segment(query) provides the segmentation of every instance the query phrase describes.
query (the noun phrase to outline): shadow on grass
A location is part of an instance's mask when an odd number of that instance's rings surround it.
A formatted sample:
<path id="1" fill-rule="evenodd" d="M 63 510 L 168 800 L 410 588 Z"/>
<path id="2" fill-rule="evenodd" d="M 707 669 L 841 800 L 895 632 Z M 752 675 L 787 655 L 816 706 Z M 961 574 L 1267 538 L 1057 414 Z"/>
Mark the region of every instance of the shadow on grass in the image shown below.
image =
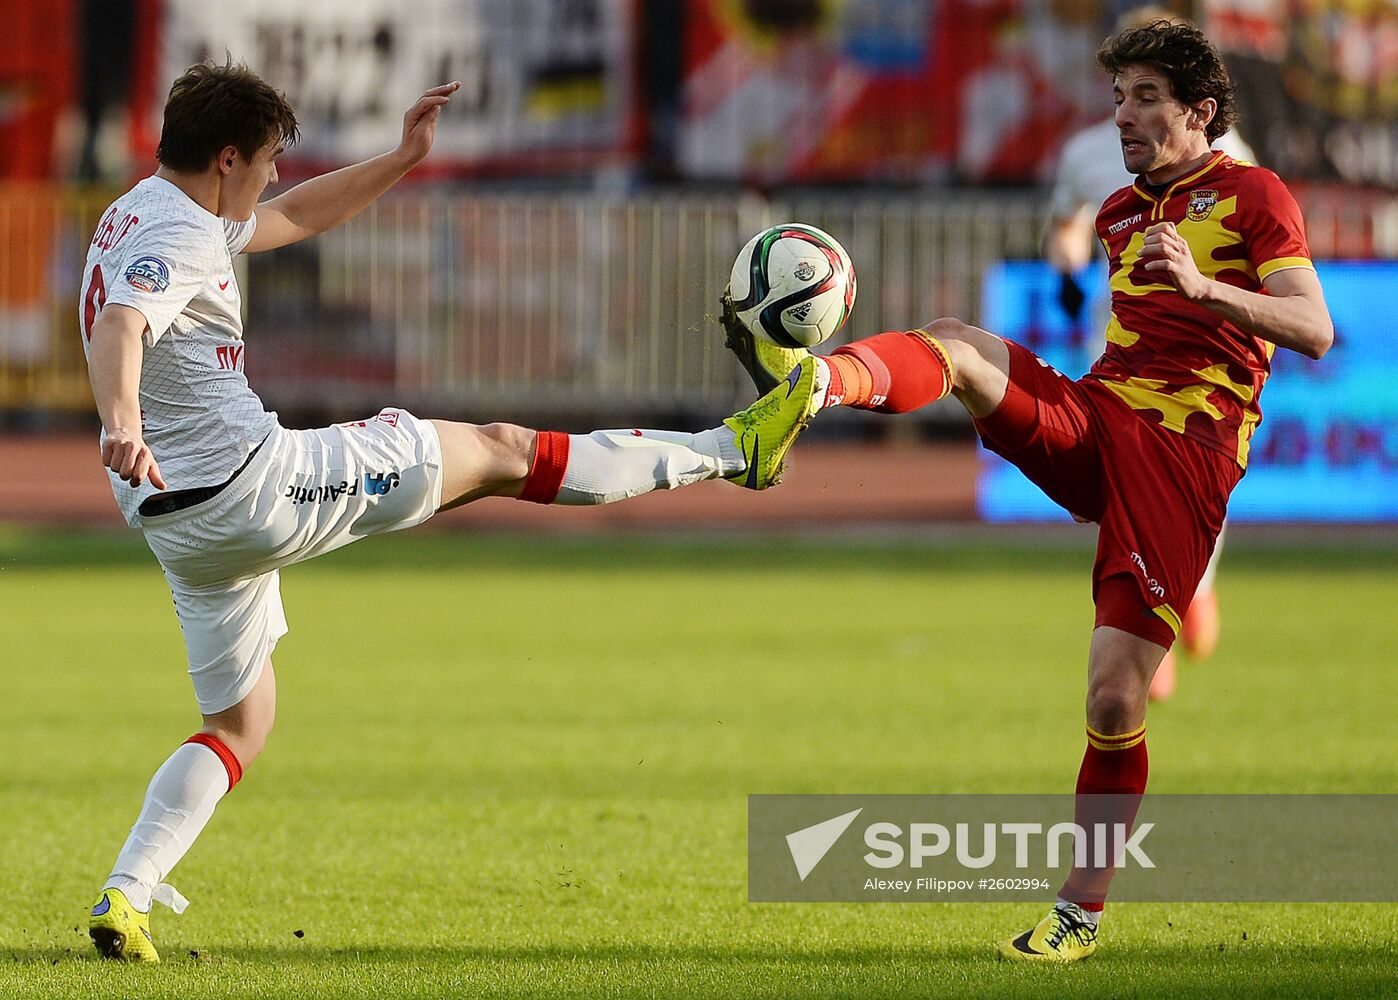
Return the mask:
<path id="1" fill-rule="evenodd" d="M 95 961 L 99 958 L 91 947 L 62 947 L 49 946 L 28 948 L 0 948 L 0 966 L 15 963 L 27 965 L 56 965 L 67 961 L 91 959 Z"/>
<path id="2" fill-rule="evenodd" d="M 389 538 L 370 538 L 315 561 L 316 568 L 380 573 L 389 568 L 455 570 L 468 564 L 473 573 L 498 569 L 555 571 L 562 568 L 624 573 L 645 569 L 689 574 L 706 571 L 731 573 L 736 566 L 771 566 L 794 572 L 826 569 L 832 542 L 826 538 L 818 545 L 770 533 L 758 536 L 679 537 L 656 535 L 592 537 L 587 536 L 457 535 L 427 533 Z M 881 567 L 998 572 L 1011 568 L 1090 567 L 1092 555 L 1086 541 L 1081 545 L 1028 548 L 1022 543 L 987 541 L 917 544 L 848 541 L 850 549 L 878 551 Z M 48 532 L 0 526 L 0 569 L 126 567 L 155 561 L 138 532 Z"/>
<path id="3" fill-rule="evenodd" d="M 500 946 L 468 945 L 454 946 L 333 947 L 310 945 L 215 946 L 195 952 L 168 950 L 164 957 L 166 965 L 217 963 L 227 961 L 283 965 L 334 965 L 349 961 L 388 965 L 430 962 L 492 964 L 643 964 L 752 965 L 873 967 L 897 963 L 962 963 L 998 965 L 993 949 L 984 944 L 795 948 L 789 945 L 753 946 L 610 944 L 588 947 L 564 945 Z M 1344 947 L 1325 942 L 1310 944 L 1183 945 L 1134 945 L 1104 950 L 1081 967 L 1144 962 L 1187 974 L 1213 962 L 1235 965 L 1264 965 L 1279 972 L 1292 965 L 1317 965 L 1332 975 L 1344 970 L 1357 971 L 1370 964 L 1384 971 L 1389 981 L 1398 981 L 1398 971 L 1390 964 L 1391 954 L 1378 947 Z M 90 948 L 52 947 L 0 948 L 0 964 L 56 964 L 71 960 L 102 962 Z"/>
<path id="4" fill-rule="evenodd" d="M 877 553 L 880 568 L 990 574 L 1028 570 L 1062 570 L 1085 573 L 1091 565 L 1094 534 L 1087 530 L 1073 543 L 1030 544 L 1031 535 L 1022 531 L 963 540 L 934 537 L 918 543 L 913 536 L 889 541 L 824 539 L 817 545 L 797 534 L 701 538 L 638 535 L 611 537 L 425 534 L 368 539 L 316 561 L 316 570 L 381 572 L 390 568 L 455 570 L 467 564 L 473 572 L 570 569 L 620 573 L 650 570 L 690 575 L 703 572 L 732 573 L 735 567 L 758 566 L 786 572 L 826 572 L 832 545 Z M 104 568 L 156 563 L 138 532 L 47 532 L 0 525 L 0 569 Z M 1309 548 L 1229 549 L 1231 569 L 1271 572 L 1398 568 L 1398 546 L 1356 547 L 1332 542 Z"/>

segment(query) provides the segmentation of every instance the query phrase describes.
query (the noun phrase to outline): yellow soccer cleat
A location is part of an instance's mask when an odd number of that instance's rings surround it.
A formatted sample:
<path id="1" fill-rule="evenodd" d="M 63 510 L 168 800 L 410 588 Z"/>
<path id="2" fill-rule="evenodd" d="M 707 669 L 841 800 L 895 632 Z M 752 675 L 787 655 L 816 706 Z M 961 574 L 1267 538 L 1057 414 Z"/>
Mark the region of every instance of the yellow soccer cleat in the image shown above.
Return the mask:
<path id="1" fill-rule="evenodd" d="M 1010 940 L 1000 942 L 997 949 L 1002 960 L 1067 963 L 1087 958 L 1096 950 L 1097 928 L 1082 917 L 1077 907 L 1055 906 L 1048 915 L 1033 928 Z"/>
<path id="2" fill-rule="evenodd" d="M 753 490 L 763 490 L 781 481 L 784 457 L 799 434 L 809 423 L 815 413 L 816 371 L 815 359 L 808 355 L 792 368 L 777 386 L 745 410 L 723 421 L 724 425 L 733 430 L 737 445 L 748 462 L 744 471 L 728 478 L 731 483 Z"/>
<path id="3" fill-rule="evenodd" d="M 149 913 L 136 910 L 119 889 L 108 888 L 103 890 L 90 915 L 89 933 L 98 952 L 106 958 L 139 963 L 159 964 L 161 960 L 152 940 L 149 928 Z"/>
<path id="4" fill-rule="evenodd" d="M 721 322 L 726 334 L 725 345 L 738 359 L 750 376 L 759 394 L 766 394 L 782 382 L 788 373 L 811 354 L 803 348 L 791 349 L 782 348 L 752 333 L 736 314 L 730 294 L 726 290 L 721 301 Z"/>

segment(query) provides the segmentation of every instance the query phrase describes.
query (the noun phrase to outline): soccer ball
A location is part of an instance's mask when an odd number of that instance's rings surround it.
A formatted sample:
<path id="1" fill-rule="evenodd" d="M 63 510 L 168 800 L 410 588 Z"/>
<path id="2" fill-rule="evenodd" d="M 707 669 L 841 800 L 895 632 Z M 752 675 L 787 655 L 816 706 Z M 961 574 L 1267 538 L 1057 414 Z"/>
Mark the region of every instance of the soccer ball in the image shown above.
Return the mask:
<path id="1" fill-rule="evenodd" d="M 811 348 L 828 339 L 843 326 L 852 308 L 856 291 L 855 271 L 847 252 L 834 238 L 817 228 L 797 223 L 787 223 L 766 229 L 749 240 L 740 252 L 730 274 L 729 291 L 738 319 L 753 333 L 782 348 Z"/>

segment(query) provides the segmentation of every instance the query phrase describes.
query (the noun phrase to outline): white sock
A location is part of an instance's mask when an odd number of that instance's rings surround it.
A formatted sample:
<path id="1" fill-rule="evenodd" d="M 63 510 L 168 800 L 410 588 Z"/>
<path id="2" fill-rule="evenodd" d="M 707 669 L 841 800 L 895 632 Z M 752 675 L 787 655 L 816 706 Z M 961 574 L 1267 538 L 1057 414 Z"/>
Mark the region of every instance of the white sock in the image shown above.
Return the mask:
<path id="1" fill-rule="evenodd" d="M 1084 909 L 1079 905 L 1063 898 L 1058 896 L 1055 908 L 1071 910 L 1073 916 L 1081 922 L 1088 924 L 1095 929 L 1098 927 L 1103 911 L 1093 911 Z"/>
<path id="2" fill-rule="evenodd" d="M 817 356 L 814 358 L 816 371 L 812 401 L 812 410 L 817 411 L 824 408 L 830 380 L 830 373 L 829 364 L 821 357 Z"/>
<path id="3" fill-rule="evenodd" d="M 656 489 L 671 489 L 708 479 L 739 474 L 747 467 L 732 430 L 722 426 L 696 434 L 658 430 L 598 430 L 586 436 L 570 435 L 567 462 L 561 485 L 553 502 L 564 505 L 592 505 L 609 503 L 648 493 Z"/>
<path id="4" fill-rule="evenodd" d="M 150 909 L 152 892 L 188 850 L 212 816 L 215 806 L 229 789 L 229 774 L 216 752 L 200 744 L 186 743 L 179 746 L 157 771 L 148 786 L 142 810 L 118 856 L 104 888 L 116 888 L 122 891 L 136 909 L 145 911 Z"/>

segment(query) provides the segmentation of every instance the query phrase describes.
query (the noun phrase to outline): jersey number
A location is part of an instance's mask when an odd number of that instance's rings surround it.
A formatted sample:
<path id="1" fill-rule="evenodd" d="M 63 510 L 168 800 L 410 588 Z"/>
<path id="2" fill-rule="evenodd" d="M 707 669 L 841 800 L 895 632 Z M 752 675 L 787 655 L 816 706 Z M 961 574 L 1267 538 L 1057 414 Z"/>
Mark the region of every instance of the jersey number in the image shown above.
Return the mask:
<path id="1" fill-rule="evenodd" d="M 105 304 L 106 296 L 106 290 L 100 264 L 93 266 L 86 290 L 83 295 L 83 333 L 86 340 L 90 343 L 92 332 L 92 328 L 97 314 Z"/>

